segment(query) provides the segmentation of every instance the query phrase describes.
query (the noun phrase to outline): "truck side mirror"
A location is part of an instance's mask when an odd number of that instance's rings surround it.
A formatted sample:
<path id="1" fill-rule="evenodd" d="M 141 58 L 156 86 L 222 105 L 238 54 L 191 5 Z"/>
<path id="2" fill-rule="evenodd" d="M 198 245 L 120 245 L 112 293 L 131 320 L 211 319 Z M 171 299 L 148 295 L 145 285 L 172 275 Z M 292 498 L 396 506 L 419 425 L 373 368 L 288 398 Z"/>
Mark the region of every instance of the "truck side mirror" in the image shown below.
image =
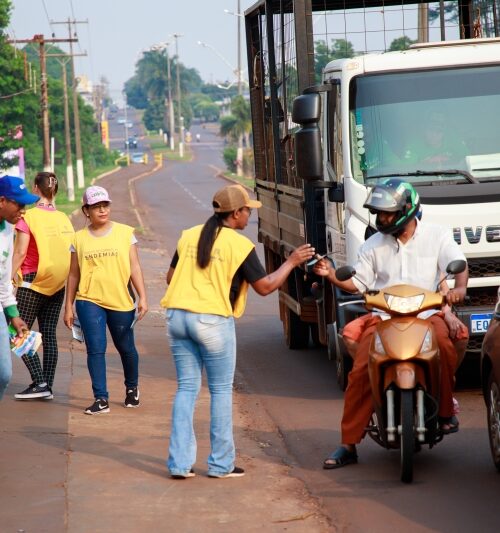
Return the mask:
<path id="1" fill-rule="evenodd" d="M 316 180 L 321 179 L 323 172 L 323 168 L 321 138 L 321 133 L 318 125 L 321 115 L 321 102 L 320 95 L 316 93 L 311 93 L 298 96 L 293 101 L 292 120 L 296 123 L 300 124 L 301 128 L 295 133 L 295 162 L 297 175 L 304 180 Z"/>

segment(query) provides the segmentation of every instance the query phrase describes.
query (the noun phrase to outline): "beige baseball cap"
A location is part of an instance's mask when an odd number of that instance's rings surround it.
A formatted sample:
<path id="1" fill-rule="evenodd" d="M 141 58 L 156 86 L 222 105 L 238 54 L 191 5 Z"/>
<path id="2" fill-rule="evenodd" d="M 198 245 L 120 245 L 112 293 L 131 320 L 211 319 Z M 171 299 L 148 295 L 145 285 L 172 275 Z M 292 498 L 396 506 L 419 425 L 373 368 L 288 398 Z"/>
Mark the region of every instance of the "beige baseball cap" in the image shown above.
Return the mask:
<path id="1" fill-rule="evenodd" d="M 215 193 L 212 204 L 216 213 L 223 213 L 230 212 L 243 208 L 241 207 L 258 208 L 262 207 L 262 203 L 259 201 L 250 199 L 248 192 L 243 186 L 237 184 L 224 187 Z"/>

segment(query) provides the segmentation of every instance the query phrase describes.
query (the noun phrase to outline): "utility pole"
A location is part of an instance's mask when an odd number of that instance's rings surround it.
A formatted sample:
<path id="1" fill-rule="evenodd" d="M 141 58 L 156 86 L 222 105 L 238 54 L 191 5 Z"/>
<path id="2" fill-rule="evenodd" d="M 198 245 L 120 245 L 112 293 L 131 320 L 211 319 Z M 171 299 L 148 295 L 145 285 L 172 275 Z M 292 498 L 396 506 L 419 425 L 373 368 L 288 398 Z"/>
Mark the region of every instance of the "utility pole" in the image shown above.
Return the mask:
<path id="1" fill-rule="evenodd" d="M 70 133 L 69 112 L 67 85 L 67 77 L 66 66 L 70 59 L 59 61 L 62 68 L 63 88 L 64 110 L 65 139 L 66 155 L 66 171 L 67 185 L 68 201 L 74 201 L 75 199 L 73 167 L 72 160 Z"/>
<path id="2" fill-rule="evenodd" d="M 184 154 L 182 119 L 181 103 L 180 82 L 179 62 L 178 43 L 178 38 L 183 36 L 177 33 L 172 35 L 175 39 L 176 49 L 176 80 L 177 90 L 178 114 L 179 118 L 178 122 L 179 134 L 179 156 L 182 158 Z"/>
<path id="3" fill-rule="evenodd" d="M 242 19 L 241 10 L 241 4 L 240 0 L 237 0 L 237 10 L 236 12 L 237 26 L 237 81 L 238 94 L 241 98 L 242 94 L 241 62 L 241 17 Z M 243 175 L 243 135 L 241 132 L 238 137 L 238 144 L 237 153 L 236 168 L 238 177 Z"/>
<path id="4" fill-rule="evenodd" d="M 72 30 L 72 25 L 75 26 L 78 24 L 88 24 L 88 20 L 79 21 L 68 18 L 67 21 L 51 21 L 51 24 L 66 24 L 68 27 L 68 31 L 70 47 L 70 54 L 71 60 L 70 67 L 72 96 L 73 100 L 73 113 L 75 136 L 76 164 L 78 188 L 84 188 L 85 184 L 84 177 L 84 170 L 81 144 L 80 125 L 77 86 L 77 81 L 75 77 L 75 73 L 73 55 L 73 48 L 72 43 L 78 39 L 71 40 Z"/>
<path id="5" fill-rule="evenodd" d="M 169 43 L 166 44 L 167 62 L 167 69 L 168 91 L 168 108 L 169 120 L 170 142 L 170 148 L 173 152 L 175 149 L 175 139 L 174 141 L 175 129 L 174 112 L 171 86 L 171 66 L 169 50 Z"/>
<path id="6" fill-rule="evenodd" d="M 55 57 L 61 66 L 62 71 L 63 91 L 65 140 L 66 160 L 66 178 L 68 201 L 75 201 L 74 179 L 71 144 L 69 113 L 68 93 L 67 72 L 67 66 L 71 59 L 67 54 L 59 54 L 46 54 L 46 57 Z M 86 54 L 77 54 L 81 56 Z"/>
<path id="7" fill-rule="evenodd" d="M 46 52 L 45 43 L 59 43 L 76 42 L 78 39 L 45 39 L 43 34 L 37 34 L 31 39 L 22 39 L 8 40 L 7 42 L 11 44 L 22 43 L 37 43 L 39 47 L 40 73 L 40 94 L 43 141 L 43 167 L 45 171 L 51 171 L 50 142 L 50 127 L 49 118 L 48 95 L 47 77 L 46 68 Z"/>

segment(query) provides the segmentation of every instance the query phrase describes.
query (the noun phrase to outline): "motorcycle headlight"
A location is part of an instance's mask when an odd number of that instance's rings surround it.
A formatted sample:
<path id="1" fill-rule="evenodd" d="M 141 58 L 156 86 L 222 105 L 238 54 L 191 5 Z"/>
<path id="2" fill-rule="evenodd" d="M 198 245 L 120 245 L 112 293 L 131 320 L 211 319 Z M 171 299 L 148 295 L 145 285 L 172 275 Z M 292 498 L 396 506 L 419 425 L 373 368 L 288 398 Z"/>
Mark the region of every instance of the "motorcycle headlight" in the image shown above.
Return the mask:
<path id="1" fill-rule="evenodd" d="M 387 294 L 385 294 L 385 298 L 388 306 L 391 311 L 393 311 L 404 314 L 405 313 L 409 313 L 417 311 L 421 306 L 425 296 L 422 294 L 417 295 L 408 297 L 403 297 Z"/>
<path id="2" fill-rule="evenodd" d="M 424 338 L 421 348 L 420 352 L 426 352 L 431 350 L 432 346 L 432 334 L 431 330 L 428 330 Z"/>
<path id="3" fill-rule="evenodd" d="M 376 352 L 385 355 L 386 353 L 385 349 L 383 345 L 379 334 L 375 332 L 374 337 L 374 347 Z"/>

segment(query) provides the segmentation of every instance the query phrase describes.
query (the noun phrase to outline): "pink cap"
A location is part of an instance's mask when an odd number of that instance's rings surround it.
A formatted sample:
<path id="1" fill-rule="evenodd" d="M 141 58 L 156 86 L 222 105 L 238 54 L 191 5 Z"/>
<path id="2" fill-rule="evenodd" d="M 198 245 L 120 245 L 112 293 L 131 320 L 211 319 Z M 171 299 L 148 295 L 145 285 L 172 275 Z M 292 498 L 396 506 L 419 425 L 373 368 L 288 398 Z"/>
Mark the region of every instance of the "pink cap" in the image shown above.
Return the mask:
<path id="1" fill-rule="evenodd" d="M 86 189 L 83 195 L 83 205 L 93 205 L 102 202 L 111 202 L 108 192 L 103 187 L 97 186 L 91 186 Z"/>

